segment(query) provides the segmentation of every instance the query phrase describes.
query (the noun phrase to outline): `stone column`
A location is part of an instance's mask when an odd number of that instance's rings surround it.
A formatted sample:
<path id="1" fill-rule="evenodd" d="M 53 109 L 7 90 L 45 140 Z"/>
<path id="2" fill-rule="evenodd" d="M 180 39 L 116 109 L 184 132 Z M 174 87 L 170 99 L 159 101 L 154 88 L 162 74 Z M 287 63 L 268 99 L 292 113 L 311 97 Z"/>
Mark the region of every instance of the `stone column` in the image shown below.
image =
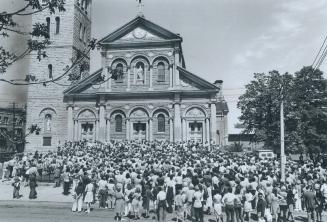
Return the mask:
<path id="1" fill-rule="evenodd" d="M 175 48 L 174 53 L 175 62 L 174 63 L 174 87 L 177 88 L 178 88 L 180 84 L 180 80 L 179 71 L 177 70 L 177 66 L 180 66 L 180 52 L 179 48 Z"/>
<path id="2" fill-rule="evenodd" d="M 68 114 L 67 116 L 68 120 L 68 124 L 67 126 L 68 130 L 67 137 L 68 141 L 73 141 L 74 124 L 73 119 L 73 106 L 71 105 L 69 105 L 67 109 L 68 109 Z"/>
<path id="3" fill-rule="evenodd" d="M 78 141 L 78 122 L 76 119 L 74 122 L 74 141 Z"/>
<path id="4" fill-rule="evenodd" d="M 150 84 L 149 89 L 149 90 L 153 90 L 153 65 L 150 65 L 149 69 L 150 67 L 150 69 L 149 86 Z"/>
<path id="5" fill-rule="evenodd" d="M 216 142 L 216 134 L 217 128 L 216 111 L 216 103 L 212 102 L 214 103 L 211 103 L 210 107 L 211 111 L 210 124 L 211 122 L 211 139 L 215 144 Z"/>
<path id="6" fill-rule="evenodd" d="M 186 133 L 186 122 L 185 118 L 182 118 L 182 135 L 183 141 L 186 141 L 187 140 Z"/>
<path id="7" fill-rule="evenodd" d="M 95 127 L 94 140 L 99 140 L 99 127 L 100 129 L 99 125 L 99 121 L 97 119 L 95 122 Z"/>
<path id="8" fill-rule="evenodd" d="M 168 87 L 172 89 L 173 87 L 173 81 L 174 83 L 173 76 L 173 64 L 170 64 L 169 67 L 169 75 L 170 73 L 169 81 L 170 85 L 169 83 L 170 86 Z"/>
<path id="9" fill-rule="evenodd" d="M 110 141 L 110 119 L 107 119 L 106 122 L 106 141 Z"/>
<path id="10" fill-rule="evenodd" d="M 173 140 L 174 136 L 174 132 L 173 119 L 171 118 L 169 118 L 169 125 L 170 129 L 169 130 L 169 134 L 170 142 L 171 142 L 175 141 Z"/>
<path id="11" fill-rule="evenodd" d="M 111 91 L 112 79 L 111 77 L 107 82 L 107 91 L 110 92 Z M 106 66 L 105 68 L 105 72 L 108 79 L 111 75 L 110 73 L 111 69 L 111 68 Z"/>
<path id="12" fill-rule="evenodd" d="M 181 124 L 181 106 L 179 102 L 176 102 L 174 105 L 174 142 L 182 141 L 181 140 L 181 133 L 182 129 Z"/>
<path id="13" fill-rule="evenodd" d="M 151 118 L 149 118 L 149 141 L 153 141 L 153 119 Z"/>
<path id="14" fill-rule="evenodd" d="M 98 139 L 99 141 L 104 142 L 105 140 L 106 132 L 105 134 L 106 130 L 106 126 L 105 113 L 105 106 L 104 104 L 100 104 L 99 113 L 99 130 L 97 134 L 98 134 Z"/>
<path id="15" fill-rule="evenodd" d="M 126 139 L 129 140 L 130 140 L 130 120 L 128 117 L 126 120 Z"/>
<path id="16" fill-rule="evenodd" d="M 209 119 L 207 118 L 205 119 L 206 133 L 206 141 L 210 142 L 210 124 L 209 126 L 210 122 L 209 124 Z"/>
<path id="17" fill-rule="evenodd" d="M 78 122 L 78 140 L 81 140 L 82 136 L 81 138 L 82 129 L 81 124 L 82 123 Z"/>
<path id="18" fill-rule="evenodd" d="M 127 89 L 125 90 L 130 91 L 130 80 L 131 70 L 131 66 L 127 66 Z"/>

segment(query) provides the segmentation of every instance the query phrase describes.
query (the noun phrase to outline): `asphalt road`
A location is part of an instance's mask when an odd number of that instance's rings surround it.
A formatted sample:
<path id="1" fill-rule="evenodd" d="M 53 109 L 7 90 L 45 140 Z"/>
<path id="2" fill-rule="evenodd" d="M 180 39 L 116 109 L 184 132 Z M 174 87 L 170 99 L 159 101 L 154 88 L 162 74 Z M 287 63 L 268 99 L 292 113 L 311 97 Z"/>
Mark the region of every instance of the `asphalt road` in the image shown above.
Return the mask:
<path id="1" fill-rule="evenodd" d="M 89 214 L 83 213 L 74 213 L 70 211 L 71 207 L 70 203 L 47 202 L 9 201 L 0 201 L 0 222 L 63 222 L 90 222 L 88 221 L 96 222 L 109 222 L 114 221 L 114 213 L 112 210 L 104 209 L 98 209 L 96 204 L 94 207 L 96 208 Z M 295 218 L 297 222 L 303 222 L 307 221 L 305 218 L 305 213 L 300 213 L 302 214 L 297 214 Z M 156 220 L 150 219 L 146 219 L 136 220 L 139 222 L 151 222 Z M 214 222 L 211 217 L 209 218 L 205 217 L 205 222 Z M 167 221 L 173 221 L 173 215 L 169 215 Z M 126 221 L 134 221 L 127 218 L 122 218 Z M 326 214 L 322 221 L 327 221 Z"/>

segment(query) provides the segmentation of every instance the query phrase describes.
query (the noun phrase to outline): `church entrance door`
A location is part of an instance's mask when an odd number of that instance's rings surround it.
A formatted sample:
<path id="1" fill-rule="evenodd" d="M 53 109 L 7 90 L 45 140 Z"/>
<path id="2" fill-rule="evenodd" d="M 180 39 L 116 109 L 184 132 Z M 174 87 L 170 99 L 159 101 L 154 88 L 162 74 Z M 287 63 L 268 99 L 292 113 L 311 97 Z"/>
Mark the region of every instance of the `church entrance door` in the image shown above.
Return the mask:
<path id="1" fill-rule="evenodd" d="M 142 123 L 138 122 L 139 123 L 133 123 L 133 140 L 140 140 L 138 141 L 146 140 L 146 123 Z"/>
<path id="2" fill-rule="evenodd" d="M 203 139 L 203 124 L 202 122 L 198 122 L 194 121 L 196 122 L 190 122 L 189 125 L 189 137 L 188 139 L 190 140 L 197 141 L 201 143 L 202 143 Z"/>
<path id="3" fill-rule="evenodd" d="M 94 125 L 89 123 L 85 123 L 81 124 L 82 131 L 81 134 L 82 140 L 85 140 L 90 141 L 94 140 Z"/>

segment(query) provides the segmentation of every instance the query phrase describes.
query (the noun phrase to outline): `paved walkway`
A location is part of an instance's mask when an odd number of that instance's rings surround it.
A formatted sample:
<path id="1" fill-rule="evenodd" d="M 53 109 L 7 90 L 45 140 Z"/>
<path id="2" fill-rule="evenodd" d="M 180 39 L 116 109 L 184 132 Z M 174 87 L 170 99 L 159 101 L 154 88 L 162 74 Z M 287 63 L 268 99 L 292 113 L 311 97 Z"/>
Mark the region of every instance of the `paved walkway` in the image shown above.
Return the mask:
<path id="1" fill-rule="evenodd" d="M 63 213 L 69 218 L 64 218 L 68 221 L 84 221 L 85 218 L 82 220 L 74 214 L 71 215 L 71 208 L 73 200 L 72 195 L 64 196 L 62 193 L 63 187 L 53 188 L 53 184 L 39 183 L 39 186 L 37 187 L 38 197 L 37 199 L 31 200 L 28 198 L 29 194 L 29 187 L 26 187 L 22 184 L 20 192 L 23 196 L 17 200 L 12 198 L 13 188 L 10 181 L 6 181 L 4 182 L 0 182 L 0 208 L 6 209 L 11 209 L 13 208 L 18 209 L 23 208 L 27 210 L 22 210 L 28 212 L 28 209 L 33 209 L 33 211 L 40 212 L 46 211 L 52 209 L 56 209 L 57 213 Z M 93 205 L 95 212 L 91 213 L 92 217 L 100 217 L 108 219 L 111 221 L 114 216 L 113 212 L 109 210 L 104 210 L 98 209 L 98 204 Z M 306 221 L 306 212 L 298 212 L 300 213 L 295 213 L 296 219 L 295 221 Z M 205 221 L 214 222 L 213 216 L 207 216 Z M 168 221 L 172 221 L 174 214 L 168 216 Z M 327 221 L 327 217 L 325 211 L 323 221 Z M 143 219 L 140 221 L 153 221 L 150 219 Z M 49 220 L 44 221 L 59 221 L 57 220 Z M 10 218 L 10 214 L 8 214 L 8 219 Z M 74 216 L 75 215 L 74 219 L 70 216 Z M 23 215 L 19 215 L 23 217 Z M 40 217 L 40 221 L 42 221 Z"/>
<path id="2" fill-rule="evenodd" d="M 61 187 L 53 188 L 53 184 L 43 184 L 39 183 L 38 185 L 40 185 L 36 188 L 37 194 L 38 192 L 37 199 L 32 200 L 28 199 L 30 190 L 28 186 L 26 187 L 22 184 L 20 190 L 20 194 L 23 195 L 20 199 L 16 200 L 19 201 L 40 201 L 61 202 L 67 202 L 72 203 L 73 201 L 72 195 L 70 195 L 66 196 L 62 194 L 63 190 L 63 188 Z M 13 187 L 11 186 L 11 182 L 7 181 L 3 182 L 0 182 L 0 200 L 13 200 Z"/>

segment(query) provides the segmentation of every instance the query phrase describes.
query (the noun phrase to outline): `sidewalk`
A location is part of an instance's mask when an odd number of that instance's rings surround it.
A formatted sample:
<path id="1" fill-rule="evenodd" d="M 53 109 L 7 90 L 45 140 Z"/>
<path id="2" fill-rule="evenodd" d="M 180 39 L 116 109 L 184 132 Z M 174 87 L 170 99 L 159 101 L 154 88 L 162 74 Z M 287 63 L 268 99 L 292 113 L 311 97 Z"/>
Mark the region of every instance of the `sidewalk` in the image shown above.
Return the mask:
<path id="1" fill-rule="evenodd" d="M 11 186 L 11 182 L 7 181 L 5 182 L 0 182 L 0 201 L 5 201 L 12 200 L 19 201 L 23 201 L 40 202 L 38 201 L 51 202 L 71 203 L 73 202 L 73 198 L 71 194 L 67 196 L 66 196 L 62 194 L 63 190 L 63 188 L 61 187 L 53 188 L 53 184 L 45 183 L 46 184 L 38 183 L 38 187 L 36 188 L 37 194 L 37 199 L 30 200 L 29 197 L 28 199 L 30 190 L 28 186 L 26 188 L 22 182 L 20 189 L 20 194 L 23 195 L 20 199 L 13 199 L 13 187 Z"/>

